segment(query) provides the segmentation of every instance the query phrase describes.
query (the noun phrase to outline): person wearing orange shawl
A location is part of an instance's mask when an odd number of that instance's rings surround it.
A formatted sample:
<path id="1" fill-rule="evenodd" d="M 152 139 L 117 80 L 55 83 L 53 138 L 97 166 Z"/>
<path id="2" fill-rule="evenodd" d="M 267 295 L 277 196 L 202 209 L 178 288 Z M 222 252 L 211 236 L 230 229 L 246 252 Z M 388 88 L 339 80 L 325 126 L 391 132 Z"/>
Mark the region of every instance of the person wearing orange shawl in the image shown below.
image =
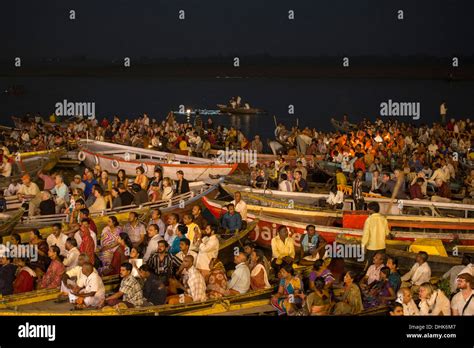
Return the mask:
<path id="1" fill-rule="evenodd" d="M 48 255 L 51 260 L 51 262 L 46 272 L 39 282 L 38 289 L 52 289 L 60 287 L 61 283 L 62 276 L 65 270 L 65 267 L 62 262 L 62 258 L 60 255 L 60 249 L 56 245 L 52 245 L 48 251 Z"/>
<path id="2" fill-rule="evenodd" d="M 93 239 L 88 228 L 83 224 L 81 224 L 79 231 L 82 240 L 79 249 L 80 253 L 84 253 L 88 255 L 91 264 L 95 264 L 95 244 Z"/>

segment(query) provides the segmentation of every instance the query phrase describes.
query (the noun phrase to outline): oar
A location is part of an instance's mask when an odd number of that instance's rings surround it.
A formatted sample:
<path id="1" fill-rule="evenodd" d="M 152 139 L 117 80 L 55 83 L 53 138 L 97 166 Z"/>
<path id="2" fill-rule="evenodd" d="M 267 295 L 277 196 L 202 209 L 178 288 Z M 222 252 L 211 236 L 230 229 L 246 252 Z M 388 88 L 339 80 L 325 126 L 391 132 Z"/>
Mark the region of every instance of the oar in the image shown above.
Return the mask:
<path id="1" fill-rule="evenodd" d="M 394 188 L 394 191 L 391 196 L 389 205 L 385 214 L 386 215 L 388 215 L 390 211 L 393 204 L 394 200 L 397 195 L 400 188 L 402 182 L 404 178 L 404 173 L 400 172 L 398 179 Z"/>

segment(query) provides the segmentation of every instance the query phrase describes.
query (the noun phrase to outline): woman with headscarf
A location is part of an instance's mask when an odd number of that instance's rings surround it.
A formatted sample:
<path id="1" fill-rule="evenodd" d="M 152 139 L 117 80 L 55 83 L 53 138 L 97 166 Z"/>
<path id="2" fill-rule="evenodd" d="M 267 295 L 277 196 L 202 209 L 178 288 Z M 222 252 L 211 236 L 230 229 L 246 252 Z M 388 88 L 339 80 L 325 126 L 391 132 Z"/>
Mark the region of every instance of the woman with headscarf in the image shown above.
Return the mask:
<path id="1" fill-rule="evenodd" d="M 65 270 L 65 267 L 62 262 L 62 258 L 60 255 L 60 249 L 55 245 L 53 245 L 49 248 L 48 255 L 51 260 L 51 262 L 46 272 L 39 282 L 38 289 L 50 289 L 59 288 L 61 284 L 61 279 L 63 274 Z"/>
<path id="2" fill-rule="evenodd" d="M 212 258 L 209 264 L 210 272 L 207 281 L 207 289 L 209 298 L 218 298 L 222 297 L 226 294 L 227 290 L 227 278 L 225 269 L 223 264 L 220 260 L 216 258 Z"/>

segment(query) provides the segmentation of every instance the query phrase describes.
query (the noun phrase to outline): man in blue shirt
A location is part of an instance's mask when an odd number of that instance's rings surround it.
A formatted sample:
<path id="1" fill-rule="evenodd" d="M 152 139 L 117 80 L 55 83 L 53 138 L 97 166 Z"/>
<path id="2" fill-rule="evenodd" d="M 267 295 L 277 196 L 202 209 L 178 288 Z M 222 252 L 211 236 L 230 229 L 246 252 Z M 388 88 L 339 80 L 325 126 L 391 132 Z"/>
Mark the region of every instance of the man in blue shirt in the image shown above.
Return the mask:
<path id="1" fill-rule="evenodd" d="M 319 236 L 315 229 L 315 225 L 307 225 L 306 228 L 306 233 L 302 239 L 301 241 L 301 245 L 304 253 L 304 257 L 310 254 L 310 250 L 317 247 L 318 245 Z"/>
<path id="2" fill-rule="evenodd" d="M 222 216 L 221 225 L 224 229 L 231 231 L 237 231 L 241 229 L 242 225 L 242 219 L 240 213 L 236 212 L 234 204 L 233 205 L 232 203 L 227 206 L 228 212 Z"/>
<path id="3" fill-rule="evenodd" d="M 89 171 L 87 174 L 87 176 L 86 180 L 83 180 L 83 181 L 85 185 L 84 193 L 86 200 L 92 192 L 93 186 L 99 183 L 94 179 L 93 174 L 93 173 Z"/>

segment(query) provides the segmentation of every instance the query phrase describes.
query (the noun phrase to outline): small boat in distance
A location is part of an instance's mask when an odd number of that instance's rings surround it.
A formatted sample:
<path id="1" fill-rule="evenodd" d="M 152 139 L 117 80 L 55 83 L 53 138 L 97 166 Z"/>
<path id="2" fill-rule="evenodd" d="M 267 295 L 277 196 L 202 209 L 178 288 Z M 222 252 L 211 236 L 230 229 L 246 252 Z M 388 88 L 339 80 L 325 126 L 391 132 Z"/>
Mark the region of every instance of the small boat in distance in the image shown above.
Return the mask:
<path id="1" fill-rule="evenodd" d="M 239 107 L 233 108 L 232 106 L 228 106 L 223 104 L 216 104 L 219 109 L 221 113 L 232 114 L 264 114 L 265 112 L 264 110 L 245 106 L 243 107 Z"/>
<path id="2" fill-rule="evenodd" d="M 357 125 L 350 123 L 346 121 L 339 121 L 333 118 L 331 118 L 331 123 L 335 129 L 342 132 L 346 132 L 357 131 L 358 129 Z"/>

